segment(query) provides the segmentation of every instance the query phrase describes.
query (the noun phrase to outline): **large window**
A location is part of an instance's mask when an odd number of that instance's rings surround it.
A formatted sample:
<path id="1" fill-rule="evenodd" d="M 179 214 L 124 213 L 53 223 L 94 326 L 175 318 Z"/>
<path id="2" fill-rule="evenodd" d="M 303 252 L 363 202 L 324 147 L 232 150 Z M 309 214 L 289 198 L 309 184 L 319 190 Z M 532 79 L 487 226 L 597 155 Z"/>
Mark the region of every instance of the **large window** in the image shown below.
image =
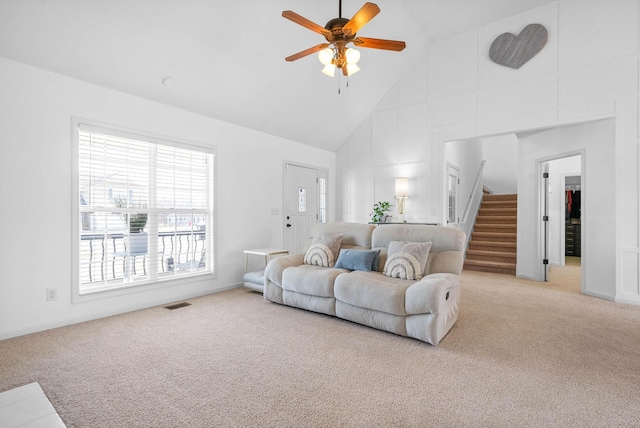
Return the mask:
<path id="1" fill-rule="evenodd" d="M 76 273 L 79 296 L 134 286 L 156 283 L 188 276 L 213 273 L 213 194 L 214 154 L 212 150 L 77 122 L 77 179 L 78 235 L 75 241 Z"/>

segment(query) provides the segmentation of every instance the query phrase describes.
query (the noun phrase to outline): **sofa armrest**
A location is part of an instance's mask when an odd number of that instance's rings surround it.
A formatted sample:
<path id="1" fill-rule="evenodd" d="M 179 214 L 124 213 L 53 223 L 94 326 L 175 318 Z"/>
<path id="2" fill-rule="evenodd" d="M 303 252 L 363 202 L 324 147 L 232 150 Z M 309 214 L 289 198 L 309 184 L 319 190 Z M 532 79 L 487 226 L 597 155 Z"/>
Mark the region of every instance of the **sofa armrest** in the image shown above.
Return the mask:
<path id="1" fill-rule="evenodd" d="M 263 297 L 266 300 L 282 304 L 284 304 L 283 298 L 282 279 L 284 270 L 290 267 L 302 265 L 304 261 L 304 254 L 295 254 L 293 255 L 278 257 L 271 260 L 265 269 Z"/>
<path id="2" fill-rule="evenodd" d="M 428 275 L 408 288 L 406 293 L 407 329 L 407 335 L 430 343 L 435 346 L 450 331 L 457 319 L 459 310 L 460 292 L 459 276 L 451 273 L 437 273 Z"/>
<path id="3" fill-rule="evenodd" d="M 295 255 L 284 256 L 275 258 L 270 261 L 265 270 L 265 283 L 270 281 L 280 287 L 282 287 L 282 276 L 285 269 L 289 267 L 298 266 L 304 264 L 304 254 L 293 254 Z"/>
<path id="4" fill-rule="evenodd" d="M 437 273 L 425 276 L 419 281 L 410 286 L 407 290 L 405 304 L 407 314 L 440 314 L 449 310 L 452 302 L 457 309 L 459 297 L 459 276 L 451 273 Z"/>

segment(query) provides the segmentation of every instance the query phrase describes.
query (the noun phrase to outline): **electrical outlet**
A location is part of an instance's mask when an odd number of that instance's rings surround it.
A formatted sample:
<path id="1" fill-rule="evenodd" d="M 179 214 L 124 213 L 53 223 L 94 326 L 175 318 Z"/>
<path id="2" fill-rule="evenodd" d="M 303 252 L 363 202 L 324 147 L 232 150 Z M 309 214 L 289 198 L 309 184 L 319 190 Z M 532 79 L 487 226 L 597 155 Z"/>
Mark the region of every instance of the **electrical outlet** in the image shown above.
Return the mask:
<path id="1" fill-rule="evenodd" d="M 46 301 L 53 301 L 57 300 L 57 288 L 47 288 L 46 293 Z"/>

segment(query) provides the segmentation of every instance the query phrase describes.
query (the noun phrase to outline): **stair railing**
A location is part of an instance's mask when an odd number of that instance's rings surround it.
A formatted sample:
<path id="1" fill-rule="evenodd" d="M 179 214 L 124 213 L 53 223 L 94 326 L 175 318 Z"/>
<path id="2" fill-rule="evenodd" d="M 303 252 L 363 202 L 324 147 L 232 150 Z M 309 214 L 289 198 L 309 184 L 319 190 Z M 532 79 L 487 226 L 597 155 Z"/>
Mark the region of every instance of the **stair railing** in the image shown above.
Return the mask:
<path id="1" fill-rule="evenodd" d="M 472 232 L 482 199 L 483 189 L 482 183 L 483 173 L 483 169 L 485 164 L 485 160 L 482 160 L 476 175 L 474 183 L 467 202 L 461 222 L 460 229 L 465 233 L 467 241 L 465 247 L 467 247 L 470 240 L 470 237 Z M 465 257 L 466 255 L 466 249 L 465 251 Z"/>

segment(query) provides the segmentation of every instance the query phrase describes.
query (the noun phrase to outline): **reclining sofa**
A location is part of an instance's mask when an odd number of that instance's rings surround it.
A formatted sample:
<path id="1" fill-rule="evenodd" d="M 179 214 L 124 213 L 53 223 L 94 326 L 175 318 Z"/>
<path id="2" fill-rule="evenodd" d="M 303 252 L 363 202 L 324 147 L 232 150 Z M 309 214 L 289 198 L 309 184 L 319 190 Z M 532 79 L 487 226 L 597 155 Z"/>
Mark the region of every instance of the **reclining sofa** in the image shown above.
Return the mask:
<path id="1" fill-rule="evenodd" d="M 460 293 L 459 276 L 463 265 L 464 233 L 456 229 L 438 226 L 398 224 L 371 225 L 367 224 L 335 222 L 314 225 L 304 253 L 281 257 L 271 260 L 265 270 L 263 295 L 266 300 L 329 315 L 437 345 L 453 326 L 458 316 Z"/>

